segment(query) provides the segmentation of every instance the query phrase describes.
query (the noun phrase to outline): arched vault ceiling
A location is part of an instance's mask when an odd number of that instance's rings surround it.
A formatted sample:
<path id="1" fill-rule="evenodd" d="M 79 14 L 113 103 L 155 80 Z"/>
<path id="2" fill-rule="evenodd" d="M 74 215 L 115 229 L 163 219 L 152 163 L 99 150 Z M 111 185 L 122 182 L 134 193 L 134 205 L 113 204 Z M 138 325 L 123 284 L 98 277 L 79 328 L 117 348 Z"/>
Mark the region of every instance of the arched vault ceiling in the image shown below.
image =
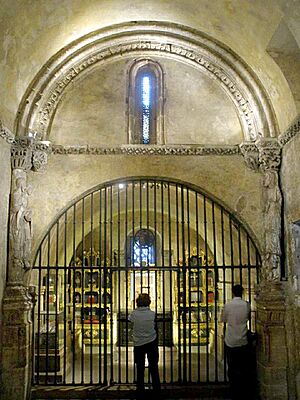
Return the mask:
<path id="1" fill-rule="evenodd" d="M 52 56 L 76 39 L 101 28 L 128 21 L 153 20 L 182 24 L 205 33 L 223 43 L 244 59 L 246 63 L 256 74 L 271 98 L 278 122 L 280 130 L 284 129 L 295 115 L 296 110 L 293 98 L 284 76 L 265 50 L 275 30 L 287 11 L 292 16 L 291 8 L 295 3 L 291 0 L 275 0 L 271 3 L 261 0 L 254 0 L 250 2 L 223 0 L 214 1 L 208 0 L 151 0 L 88 0 L 64 0 L 58 1 L 50 0 L 0 0 L 1 43 L 0 54 L 1 65 L 0 86 L 2 101 L 0 107 L 0 117 L 7 126 L 11 128 L 21 99 L 33 78 Z"/>

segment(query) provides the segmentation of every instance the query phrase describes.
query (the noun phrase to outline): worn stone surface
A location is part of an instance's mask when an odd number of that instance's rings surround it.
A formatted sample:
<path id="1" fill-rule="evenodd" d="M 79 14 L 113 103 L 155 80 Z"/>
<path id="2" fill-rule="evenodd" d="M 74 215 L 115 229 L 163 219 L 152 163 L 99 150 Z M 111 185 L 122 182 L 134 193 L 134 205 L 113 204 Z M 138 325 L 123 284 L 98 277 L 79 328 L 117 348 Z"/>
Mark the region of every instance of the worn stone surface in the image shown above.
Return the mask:
<path id="1" fill-rule="evenodd" d="M 165 144 L 201 144 L 205 143 L 224 144 L 233 144 L 240 143 L 243 137 L 239 120 L 234 106 L 221 87 L 204 73 L 182 63 L 160 57 L 150 57 L 154 60 L 159 62 L 164 72 L 164 88 L 165 92 L 164 111 L 164 130 Z M 128 70 L 134 58 L 124 55 L 122 59 L 111 63 L 109 68 L 105 65 L 100 66 L 95 69 L 84 79 L 74 83 L 64 96 L 64 101 L 60 104 L 55 116 L 49 139 L 55 144 L 71 145 L 75 143 L 79 145 L 116 145 L 129 143 L 126 130 L 127 122 L 126 116 L 127 108 L 126 98 L 128 90 Z"/>
<path id="2" fill-rule="evenodd" d="M 195 156 L 177 157 L 152 156 L 148 158 L 137 156 L 112 156 L 90 157 L 83 155 L 55 155 L 49 159 L 47 174 L 30 174 L 28 183 L 35 187 L 39 187 L 39 191 L 34 191 L 31 196 L 31 202 L 33 214 L 33 219 L 40 222 L 34 225 L 34 246 L 36 246 L 46 228 L 60 211 L 68 204 L 84 192 L 102 183 L 122 177 L 147 176 L 175 178 L 198 186 L 205 191 L 212 195 L 233 210 L 241 195 L 247 196 L 247 204 L 237 216 L 248 225 L 255 235 L 259 244 L 262 240 L 263 232 L 261 213 L 261 174 L 248 170 L 241 156 L 219 157 L 208 156 L 200 157 Z M 40 192 L 47 191 L 47 200 L 43 202 L 43 206 L 40 205 Z M 62 181 L 61 176 L 65 176 Z M 233 188 L 233 178 L 235 183 Z"/>
<path id="3" fill-rule="evenodd" d="M 300 182 L 299 172 L 300 163 L 299 159 L 300 143 L 300 136 L 296 134 L 283 148 L 282 168 L 281 177 L 283 186 L 285 210 L 285 233 L 287 241 L 285 269 L 288 278 L 287 287 L 287 293 L 289 297 L 289 301 L 294 305 L 290 310 L 288 318 L 289 330 L 290 334 L 288 336 L 290 363 L 296 367 L 290 371 L 290 382 L 300 373 L 300 333 L 299 329 L 300 315 L 299 298 L 300 294 L 297 282 L 297 268 L 296 264 L 297 260 L 295 256 L 295 244 L 292 232 L 292 224 L 300 220 L 300 205 L 299 200 L 300 192 L 299 188 Z M 296 388 L 292 388 L 300 394 L 300 382 L 298 378 L 296 381 Z"/>
<path id="4" fill-rule="evenodd" d="M 7 236 L 9 204 L 9 196 L 11 180 L 10 157 L 10 146 L 2 139 L 0 139 L 0 159 L 1 181 L 1 194 L 0 219 L 1 223 L 0 238 L 0 339 L 2 336 L 2 302 L 5 284 L 6 280 L 7 262 Z M 2 365 L 2 350 L 1 348 L 2 342 L 1 338 L 0 351 L 0 379 L 1 381 Z"/>
<path id="5" fill-rule="evenodd" d="M 73 2 L 69 0 L 64 0 L 58 9 L 55 3 L 50 3 L 46 0 L 40 1 L 33 4 L 19 0 L 8 1 L 2 1 L 1 8 L 1 44 L 2 76 L 1 95 L 6 99 L 1 106 L 0 113 L 8 126 L 12 127 L 17 107 L 25 89 L 43 64 L 55 53 L 71 41 L 99 28 L 124 21 L 149 20 L 161 20 L 175 22 L 201 30 L 221 41 L 238 53 L 253 68 L 271 96 L 281 128 L 285 128 L 296 113 L 294 101 L 288 85 L 277 66 L 265 51 L 269 40 L 284 14 L 284 8 L 281 2 L 277 2 L 270 7 L 268 3 L 255 1 L 255 5 L 246 3 L 241 7 L 237 4 L 223 0 L 216 3 L 208 0 L 201 0 L 201 6 L 193 0 L 185 1 L 184 6 L 180 0 L 157 1 L 149 3 L 143 0 L 135 1 L 107 0 L 103 1 L 100 8 L 96 0 L 90 1 L 88 7 L 84 0 Z M 243 35 L 241 35 L 241 23 L 243 23 Z"/>

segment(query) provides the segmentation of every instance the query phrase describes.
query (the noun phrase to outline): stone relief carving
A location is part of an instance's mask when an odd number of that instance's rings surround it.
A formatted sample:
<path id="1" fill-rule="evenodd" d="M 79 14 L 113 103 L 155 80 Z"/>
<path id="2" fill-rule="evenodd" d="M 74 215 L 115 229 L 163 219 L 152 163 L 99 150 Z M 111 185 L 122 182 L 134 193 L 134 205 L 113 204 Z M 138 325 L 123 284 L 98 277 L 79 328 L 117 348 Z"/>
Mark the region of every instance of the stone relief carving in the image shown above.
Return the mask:
<path id="1" fill-rule="evenodd" d="M 14 135 L 7 129 L 9 128 L 4 127 L 1 120 L 0 121 L 0 137 L 4 139 L 8 144 L 13 144 L 15 140 Z"/>
<path id="2" fill-rule="evenodd" d="M 244 142 L 239 146 L 242 154 L 244 156 L 244 160 L 248 168 L 253 170 L 258 171 L 259 165 L 259 154 L 257 146 L 253 143 L 249 142 Z"/>
<path id="3" fill-rule="evenodd" d="M 100 146 L 72 146 L 52 145 L 51 150 L 53 154 L 77 154 L 100 155 L 116 155 L 120 154 L 137 155 L 180 155 L 184 156 L 191 155 L 236 155 L 240 153 L 239 146 L 195 146 L 151 146 L 147 145 L 121 146 L 108 147 Z"/>
<path id="4" fill-rule="evenodd" d="M 281 217 L 282 197 L 279 183 L 278 172 L 281 160 L 281 147 L 277 140 L 278 139 L 266 138 L 261 138 L 256 143 L 259 153 L 259 159 L 261 171 L 263 172 L 263 208 L 265 225 L 265 250 L 262 259 L 262 278 L 266 281 L 271 282 L 280 281 L 281 267 L 281 227 L 282 221 Z"/>
<path id="5" fill-rule="evenodd" d="M 22 175 L 16 177 L 12 194 L 12 201 L 10 223 L 10 227 L 11 247 L 13 251 L 13 267 L 18 269 L 23 268 L 26 272 L 31 266 L 31 255 L 32 233 L 32 212 L 28 205 L 28 199 L 32 191 L 32 187 L 26 183 L 26 175 Z"/>
<path id="6" fill-rule="evenodd" d="M 32 167 L 34 171 L 44 171 L 46 167 L 48 159 L 48 156 L 46 151 L 39 150 L 35 150 L 33 153 L 32 162 Z"/>
<path id="7" fill-rule="evenodd" d="M 300 132 L 300 114 L 296 119 L 291 125 L 283 134 L 279 136 L 279 143 L 283 146 L 287 143 L 295 136 Z"/>
<path id="8" fill-rule="evenodd" d="M 281 162 L 281 146 L 276 138 L 265 138 L 261 137 L 260 139 L 255 142 L 259 152 L 259 159 L 260 167 L 262 171 L 273 169 L 278 170 L 280 166 Z"/>

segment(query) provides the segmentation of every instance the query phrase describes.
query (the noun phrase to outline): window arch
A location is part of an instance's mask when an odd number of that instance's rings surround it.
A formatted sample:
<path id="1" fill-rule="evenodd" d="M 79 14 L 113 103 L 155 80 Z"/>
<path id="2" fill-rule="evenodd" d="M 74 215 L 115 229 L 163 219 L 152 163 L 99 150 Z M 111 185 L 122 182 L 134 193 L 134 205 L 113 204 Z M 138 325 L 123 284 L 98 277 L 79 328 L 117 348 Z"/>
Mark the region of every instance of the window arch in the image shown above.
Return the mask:
<path id="1" fill-rule="evenodd" d="M 164 115 L 163 110 L 164 99 L 163 90 L 163 74 L 161 66 L 156 62 L 146 59 L 136 61 L 130 68 L 129 71 L 128 110 L 128 142 L 131 144 L 164 144 L 164 126 L 163 119 Z"/>

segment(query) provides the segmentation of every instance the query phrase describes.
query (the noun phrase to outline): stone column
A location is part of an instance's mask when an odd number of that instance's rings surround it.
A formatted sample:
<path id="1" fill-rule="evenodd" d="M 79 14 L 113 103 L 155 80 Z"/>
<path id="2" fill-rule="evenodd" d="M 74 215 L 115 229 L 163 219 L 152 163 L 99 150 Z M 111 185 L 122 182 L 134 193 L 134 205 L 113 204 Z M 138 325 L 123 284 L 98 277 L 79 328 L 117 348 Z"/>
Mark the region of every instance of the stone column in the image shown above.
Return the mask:
<path id="1" fill-rule="evenodd" d="M 288 358 L 285 323 L 286 308 L 285 303 L 285 297 L 281 281 L 281 246 L 282 208 L 282 198 L 278 175 L 281 159 L 281 147 L 276 139 L 270 138 L 261 138 L 256 143 L 259 154 L 259 164 L 263 177 L 263 205 L 265 234 L 262 258 L 262 265 L 260 281 L 256 294 L 258 343 L 257 354 L 257 362 L 260 391 L 262 400 L 288 400 L 288 383 L 287 378 Z"/>
<path id="2" fill-rule="evenodd" d="M 10 211 L 8 275 L 3 301 L 3 374 L 3 400 L 25 400 L 29 398 L 30 394 L 32 355 L 33 354 L 31 345 L 32 331 L 31 315 L 32 311 L 32 296 L 29 288 L 30 272 L 32 265 L 31 253 L 32 235 L 32 215 L 29 203 L 31 188 L 27 181 L 28 172 L 36 166 L 41 166 L 47 158 L 39 155 L 39 150 L 34 148 L 32 139 L 16 139 L 11 148 L 12 176 Z"/>

